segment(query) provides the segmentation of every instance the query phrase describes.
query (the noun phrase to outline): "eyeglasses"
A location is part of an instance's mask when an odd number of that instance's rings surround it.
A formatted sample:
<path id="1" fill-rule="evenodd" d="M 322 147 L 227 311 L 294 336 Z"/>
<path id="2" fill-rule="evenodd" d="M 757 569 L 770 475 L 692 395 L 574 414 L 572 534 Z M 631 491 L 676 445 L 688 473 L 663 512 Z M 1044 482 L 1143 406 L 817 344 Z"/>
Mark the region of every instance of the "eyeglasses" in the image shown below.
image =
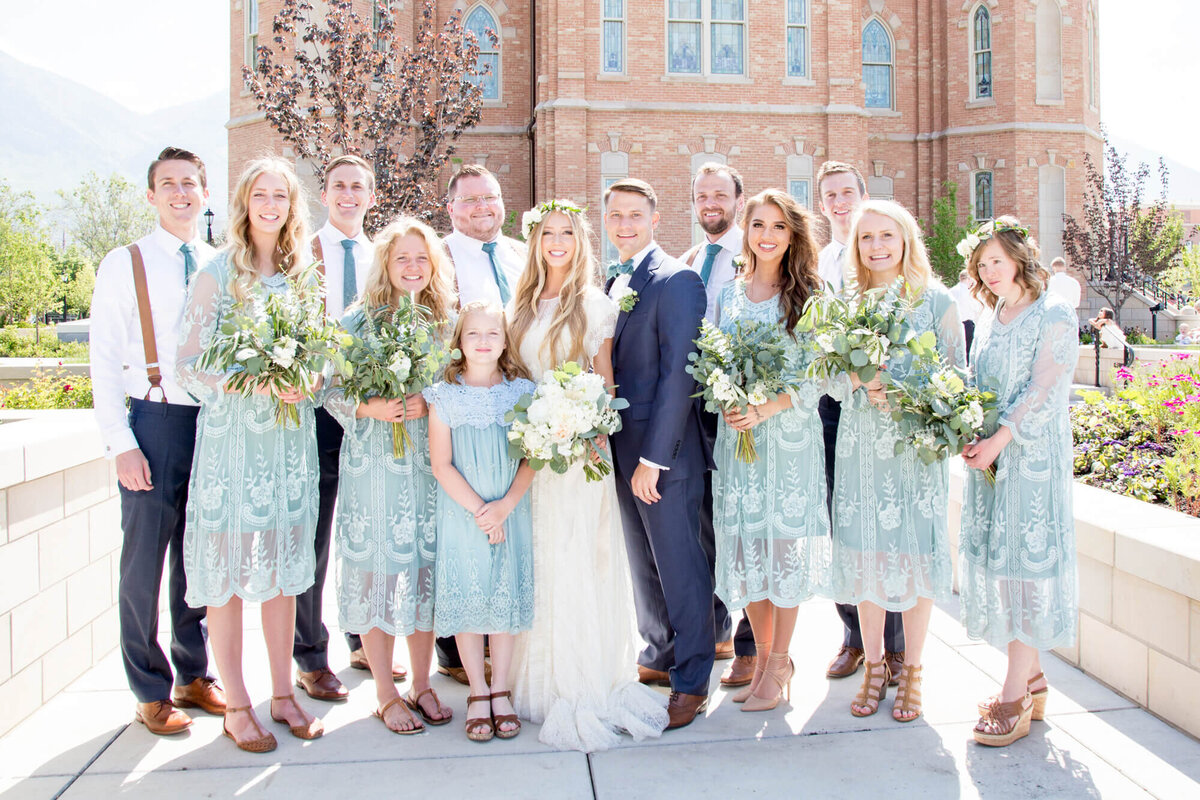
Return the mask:
<path id="1" fill-rule="evenodd" d="M 469 196 L 455 196 L 454 202 L 467 206 L 488 205 L 492 205 L 500 201 L 501 197 L 499 194 L 485 194 L 487 195 Z"/>

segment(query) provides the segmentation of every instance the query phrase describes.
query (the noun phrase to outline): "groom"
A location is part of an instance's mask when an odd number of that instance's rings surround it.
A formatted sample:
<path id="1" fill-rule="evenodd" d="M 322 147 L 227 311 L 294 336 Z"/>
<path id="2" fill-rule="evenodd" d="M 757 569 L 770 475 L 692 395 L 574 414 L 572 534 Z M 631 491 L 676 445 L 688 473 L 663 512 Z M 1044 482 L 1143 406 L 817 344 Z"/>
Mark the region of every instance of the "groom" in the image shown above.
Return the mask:
<path id="1" fill-rule="evenodd" d="M 704 473 L 713 466 L 703 438 L 693 379 L 685 369 L 706 308 L 705 288 L 698 274 L 666 254 L 652 239 L 658 223 L 655 191 L 645 181 L 623 178 L 605 190 L 605 229 L 622 262 L 609 269 L 609 292 L 615 299 L 635 291 L 636 302 L 618 317 L 611 350 L 618 395 L 630 402 L 622 415 L 623 428 L 612 437 L 618 495 L 632 576 L 638 628 L 647 645 L 639 657 L 639 673 L 670 673 L 669 728 L 686 726 L 707 707 L 709 677 L 714 663 L 713 581 L 700 539 L 699 510 L 704 496 Z"/>

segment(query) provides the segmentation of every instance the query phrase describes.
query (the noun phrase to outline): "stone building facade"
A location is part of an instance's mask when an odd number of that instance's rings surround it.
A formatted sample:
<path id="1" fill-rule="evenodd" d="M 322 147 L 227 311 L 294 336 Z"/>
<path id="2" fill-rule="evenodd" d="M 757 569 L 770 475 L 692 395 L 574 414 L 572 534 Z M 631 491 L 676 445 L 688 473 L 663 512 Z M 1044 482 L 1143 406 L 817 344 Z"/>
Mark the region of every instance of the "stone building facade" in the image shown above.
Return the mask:
<path id="1" fill-rule="evenodd" d="M 459 158 L 484 163 L 500 176 L 508 208 L 519 212 L 536 200 L 564 196 L 591 207 L 594 225 L 600 222 L 603 186 L 627 174 L 651 181 L 660 195 L 660 239 L 670 251 L 683 251 L 699 234 L 690 217 L 689 178 L 704 160 L 726 161 L 743 173 L 749 194 L 771 186 L 786 188 L 816 211 L 813 177 L 823 159 L 854 162 L 868 177 L 872 196 L 894 198 L 925 219 L 946 180 L 957 184 L 960 214 L 982 218 L 1014 212 L 1038 234 L 1048 258 L 1061 253 L 1062 212 L 1078 213 L 1084 178 L 1082 155 L 1101 156 L 1096 0 L 710 0 L 438 0 L 439 19 L 459 9 L 470 28 L 496 30 L 500 44 L 486 57 L 494 64 L 482 123 L 459 142 Z M 231 185 L 247 159 L 267 149 L 287 154 L 241 85 L 240 72 L 254 37 L 269 37 L 271 19 L 282 0 L 232 0 L 230 146 Z M 421 0 L 393 0 L 400 29 L 411 31 Z M 370 0 L 357 0 L 369 16 Z"/>

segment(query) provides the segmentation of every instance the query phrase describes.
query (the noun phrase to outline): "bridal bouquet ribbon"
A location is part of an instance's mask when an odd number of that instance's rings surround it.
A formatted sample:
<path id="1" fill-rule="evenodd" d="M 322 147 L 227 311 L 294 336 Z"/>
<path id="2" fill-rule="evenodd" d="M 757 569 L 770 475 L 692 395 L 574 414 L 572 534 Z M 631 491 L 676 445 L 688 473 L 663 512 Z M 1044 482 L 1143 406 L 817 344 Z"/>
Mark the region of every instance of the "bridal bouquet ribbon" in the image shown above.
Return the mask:
<path id="1" fill-rule="evenodd" d="M 863 384 L 873 380 L 890 359 L 906 351 L 921 358 L 936 346 L 936 336 L 931 330 L 916 336 L 907 321 L 907 316 L 922 300 L 919 294 L 904 297 L 904 279 L 900 277 L 888 287 L 867 291 L 858 297 L 848 300 L 829 294 L 812 297 L 796 330 L 812 332 L 818 353 L 809 366 L 809 377 L 827 378 L 840 373 L 855 374 Z"/>
<path id="2" fill-rule="evenodd" d="M 314 265 L 289 278 L 291 291 L 284 293 L 268 293 L 258 284 L 245 300 L 234 306 L 199 359 L 198 366 L 208 371 L 230 372 L 225 385 L 247 398 L 257 389 L 267 389 L 277 402 L 276 423 L 281 426 L 291 424 L 298 427 L 300 420 L 297 405 L 280 400 L 281 393 L 297 388 L 309 400 L 314 396 L 317 379 L 333 355 L 337 340 L 337 328 L 329 323 L 324 312 L 319 282 Z"/>
<path id="3" fill-rule="evenodd" d="M 582 462 L 587 481 L 598 481 L 612 472 L 611 462 L 596 440 L 601 435 L 610 435 L 621 428 L 619 411 L 628 407 L 628 400 L 611 397 L 601 375 L 584 371 L 577 362 L 565 362 L 556 369 L 546 372 L 533 393 L 523 395 L 504 419 L 512 424 L 507 435 L 510 456 L 515 459 L 525 458 L 535 471 L 548 465 L 555 473 L 564 474 L 571 466 Z"/>
<path id="4" fill-rule="evenodd" d="M 707 410 L 714 413 L 744 409 L 766 403 L 779 392 L 797 388 L 799 384 L 789 376 L 783 330 L 778 325 L 764 322 L 737 321 L 731 331 L 723 331 L 706 319 L 701 323 L 700 338 L 695 341 L 699 349 L 689 355 L 687 371 L 695 377 L 700 389 L 693 397 L 702 397 Z M 735 454 L 742 463 L 752 463 L 758 459 L 753 430 L 738 431 Z"/>
<path id="5" fill-rule="evenodd" d="M 363 323 L 357 334 L 343 333 L 344 345 L 341 349 L 339 362 L 341 385 L 346 397 L 359 403 L 371 398 L 402 399 L 435 383 L 438 375 L 451 355 L 437 329 L 442 324 L 429 321 L 430 309 L 414 302 L 410 296 L 400 296 L 395 310 L 383 307 L 364 314 Z M 402 459 L 412 443 L 404 422 L 392 422 L 393 458 Z"/>

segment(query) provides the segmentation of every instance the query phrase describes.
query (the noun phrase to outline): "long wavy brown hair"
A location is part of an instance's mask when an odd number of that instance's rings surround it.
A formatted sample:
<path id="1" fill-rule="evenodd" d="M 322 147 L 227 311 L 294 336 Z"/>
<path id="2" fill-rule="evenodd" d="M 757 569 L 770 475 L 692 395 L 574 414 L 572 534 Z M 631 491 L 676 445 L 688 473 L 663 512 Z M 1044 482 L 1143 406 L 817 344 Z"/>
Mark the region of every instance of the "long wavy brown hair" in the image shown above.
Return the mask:
<path id="1" fill-rule="evenodd" d="M 548 270 L 540 245 L 543 230 L 551 216 L 561 213 L 569 219 L 575 242 L 575 252 L 558 295 L 558 303 L 538 355 L 549 357 L 548 365 L 552 367 L 569 360 L 582 363 L 586 355 L 584 344 L 587 322 L 584 304 L 585 292 L 589 286 L 599 287 L 599 276 L 596 258 L 593 251 L 593 233 L 587 218 L 581 213 L 557 209 L 546 214 L 530 231 L 527 264 L 519 279 L 513 299 L 510 323 L 510 347 L 519 354 L 521 345 L 537 316 L 539 300 L 545 287 Z M 569 344 L 563 353 L 561 340 L 564 329 L 569 335 Z"/>
<path id="2" fill-rule="evenodd" d="M 505 333 L 505 346 L 497 363 L 498 368 L 507 380 L 518 378 L 530 378 L 529 372 L 511 345 L 510 333 L 503 309 L 493 301 L 477 300 L 468 303 L 461 309 L 455 324 L 450 346 L 452 350 L 458 350 L 459 355 L 448 363 L 445 369 L 443 378 L 446 383 L 457 383 L 466 366 L 466 360 L 461 348 L 461 339 L 466 318 L 472 313 L 498 316 Z"/>
<path id="3" fill-rule="evenodd" d="M 1034 301 L 1042 294 L 1050 275 L 1040 262 L 1040 249 L 1035 239 L 1013 228 L 1020 228 L 1020 221 L 1012 215 L 1004 215 L 982 226 L 978 232 L 998 241 L 1005 253 L 1018 266 L 1014 280 Z M 987 242 L 985 241 L 973 249 L 966 269 L 975 283 L 971 293 L 989 308 L 995 308 L 999 298 L 987 286 L 981 279 L 979 273 L 979 262 Z M 996 226 L 1003 228 L 996 232 Z"/>
<path id="4" fill-rule="evenodd" d="M 254 264 L 253 244 L 250 236 L 249 197 L 255 181 L 264 174 L 273 174 L 283 179 L 288 189 L 289 208 L 286 220 L 279 232 L 274 256 L 280 269 L 290 277 L 295 277 L 311 260 L 307 203 L 303 189 L 291 164 L 282 159 L 271 157 L 254 160 L 247 164 L 234 189 L 229 212 L 228 243 L 225 248 L 230 257 L 231 269 L 229 290 L 236 302 L 243 302 L 254 283 L 260 279 Z"/>
<path id="5" fill-rule="evenodd" d="M 790 233 L 790 239 L 781 264 L 780 320 L 791 336 L 795 336 L 794 330 L 808 300 L 822 285 L 817 271 L 818 250 L 812 235 L 812 218 L 810 213 L 788 194 L 778 189 L 767 189 L 754 196 L 747 202 L 744 213 L 743 256 L 745 260 L 743 275 L 748 278 L 753 275 L 756 267 L 756 257 L 749 244 L 750 222 L 756 209 L 768 203 L 779 210 Z"/>
<path id="6" fill-rule="evenodd" d="M 415 218 L 402 216 L 387 225 L 375 238 L 372 264 L 366 280 L 362 295 L 356 304 L 373 311 L 381 307 L 395 307 L 395 290 L 389 278 L 388 269 L 394 245 L 401 239 L 411 234 L 419 236 L 423 240 L 430 264 L 430 283 L 417 295 L 416 302 L 430 309 L 432 321 L 445 321 L 458 302 L 451 288 L 452 267 L 439 238 L 432 228 Z"/>

